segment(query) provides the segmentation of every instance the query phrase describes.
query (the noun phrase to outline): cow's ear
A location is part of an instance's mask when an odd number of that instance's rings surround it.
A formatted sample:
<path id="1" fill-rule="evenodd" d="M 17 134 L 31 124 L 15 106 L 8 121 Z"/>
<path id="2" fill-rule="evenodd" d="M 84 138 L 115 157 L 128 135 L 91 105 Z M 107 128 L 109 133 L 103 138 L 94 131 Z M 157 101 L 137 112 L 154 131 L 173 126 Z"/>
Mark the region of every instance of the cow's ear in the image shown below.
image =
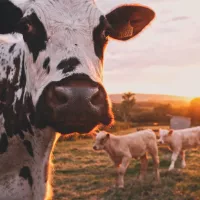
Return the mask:
<path id="1" fill-rule="evenodd" d="M 149 8 L 143 6 L 137 5 L 126 5 L 119 7 L 107 14 L 106 17 L 112 28 L 110 32 L 110 37 L 118 40 L 127 40 L 132 38 L 142 31 L 150 22 L 154 19 L 155 15 L 154 11 Z"/>
<path id="2" fill-rule="evenodd" d="M 172 128 L 170 131 L 169 129 L 168 135 L 172 135 L 173 131 Z"/>
<path id="3" fill-rule="evenodd" d="M 22 9 L 13 4 L 11 1 L 7 0 L 2 0 L 4 1 L 0 1 L 0 34 L 5 34 L 14 32 L 15 27 L 22 17 L 23 15 Z"/>
<path id="4" fill-rule="evenodd" d="M 110 138 L 110 134 L 108 132 L 106 135 L 107 140 L 108 139 Z"/>

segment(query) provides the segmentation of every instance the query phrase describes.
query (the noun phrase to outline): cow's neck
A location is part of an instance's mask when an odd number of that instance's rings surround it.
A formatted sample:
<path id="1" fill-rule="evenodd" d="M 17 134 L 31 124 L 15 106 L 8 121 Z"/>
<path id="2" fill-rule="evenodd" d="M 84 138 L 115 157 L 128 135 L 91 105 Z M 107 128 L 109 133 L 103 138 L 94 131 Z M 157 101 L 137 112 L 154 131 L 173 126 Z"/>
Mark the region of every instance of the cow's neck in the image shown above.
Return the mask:
<path id="1" fill-rule="evenodd" d="M 44 155 L 45 149 L 50 144 L 55 136 L 54 131 L 49 128 L 46 128 L 42 130 L 35 128 L 34 122 L 35 120 L 35 109 L 32 100 L 31 94 L 27 92 L 26 87 L 27 83 L 25 71 L 26 66 L 25 61 L 25 54 L 24 47 L 23 43 L 6 43 L 0 41 L 0 50 L 1 48 L 0 57 L 0 127 L 2 127 L 0 131 L 0 135 L 4 137 L 4 143 L 8 140 L 15 138 L 29 148 L 29 153 L 31 157 L 33 152 L 30 152 L 33 147 L 30 147 L 30 143 L 32 140 L 36 143 L 31 145 L 37 145 L 37 149 L 40 149 L 40 142 L 41 144 L 41 150 Z M 8 148 L 8 145 L 4 144 L 4 148 L 0 148 L 0 153 L 6 152 Z M 2 139 L 0 142 L 3 142 Z"/>
<path id="2" fill-rule="evenodd" d="M 0 177 L 8 173 L 15 177 L 20 175 L 21 170 L 25 169 L 29 169 L 32 177 L 31 188 L 39 191 L 33 193 L 35 194 L 41 195 L 33 199 L 41 199 L 41 196 L 45 194 L 47 183 L 48 166 L 52 150 L 56 140 L 57 136 L 54 130 L 48 127 L 42 130 L 35 128 L 34 122 L 35 110 L 32 102 L 32 98 L 30 94 L 26 92 L 26 81 L 24 57 L 24 53 L 23 48 L 17 47 L 17 44 L 4 44 L 0 42 L 0 48 L 5 50 L 0 55 L 0 122 L 0 158 L 1 162 L 0 169 Z M 12 57 L 5 57 L 9 53 L 13 53 Z M 44 194 L 41 194 L 41 187 Z"/>

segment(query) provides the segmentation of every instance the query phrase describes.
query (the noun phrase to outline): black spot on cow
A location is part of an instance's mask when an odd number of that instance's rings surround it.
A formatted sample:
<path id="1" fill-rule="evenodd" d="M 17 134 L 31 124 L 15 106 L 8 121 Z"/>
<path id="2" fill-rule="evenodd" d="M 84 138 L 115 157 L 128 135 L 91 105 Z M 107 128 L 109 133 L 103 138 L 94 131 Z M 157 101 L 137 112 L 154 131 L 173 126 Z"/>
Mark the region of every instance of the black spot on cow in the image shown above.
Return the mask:
<path id="1" fill-rule="evenodd" d="M 9 73 L 10 75 L 11 67 L 9 66 L 7 66 L 6 71 L 6 77 L 8 80 Z"/>
<path id="2" fill-rule="evenodd" d="M 9 82 L 7 82 L 6 89 L 6 99 L 5 104 L 9 106 L 13 103 L 14 99 L 15 93 L 16 88 Z"/>
<path id="3" fill-rule="evenodd" d="M 25 57 L 25 53 L 23 54 L 22 65 L 21 74 L 20 78 L 20 82 L 19 86 L 20 88 L 24 88 L 26 84 L 26 80 L 25 67 L 25 59 L 24 61 Z"/>
<path id="4" fill-rule="evenodd" d="M 48 66 L 47 69 L 47 74 L 49 74 L 50 70 L 50 66 Z"/>
<path id="5" fill-rule="evenodd" d="M 0 1 L 0 34 L 4 34 L 13 32 L 16 25 L 19 21 L 23 15 L 22 11 L 12 3 L 8 0 L 2 0 L 4 1 Z"/>
<path id="6" fill-rule="evenodd" d="M 30 156 L 34 157 L 34 155 L 32 145 L 30 141 L 26 140 L 24 140 L 23 143 L 27 150 L 30 155 Z"/>
<path id="7" fill-rule="evenodd" d="M 50 68 L 49 63 L 50 63 L 50 59 L 51 58 L 47 57 L 44 62 L 43 64 L 43 68 L 47 71 L 48 74 L 50 72 Z"/>
<path id="8" fill-rule="evenodd" d="M 26 42 L 30 52 L 32 53 L 34 62 L 36 61 L 40 51 L 42 51 L 46 49 L 47 35 L 44 25 L 42 23 L 35 13 L 32 13 L 32 14 L 21 19 L 16 29 L 16 31 L 21 33 L 22 34 L 23 34 L 24 41 Z M 29 31 L 27 27 L 28 27 L 31 26 L 31 31 Z"/>
<path id="9" fill-rule="evenodd" d="M 33 180 L 30 169 L 28 166 L 24 166 L 20 171 L 19 176 L 25 178 L 23 179 L 28 180 L 29 185 L 32 187 L 33 183 Z"/>
<path id="10" fill-rule="evenodd" d="M 6 83 L 6 81 L 4 78 L 0 83 L 0 114 L 2 114 L 4 106 L 5 106 L 6 102 L 6 85 L 5 87 Z"/>
<path id="11" fill-rule="evenodd" d="M 94 48 L 96 56 L 102 61 L 103 61 L 103 57 L 104 49 L 106 46 L 107 42 L 108 42 L 106 38 L 103 37 L 102 32 L 105 30 L 107 22 L 105 17 L 103 16 L 101 16 L 99 21 L 100 21 L 99 25 L 95 28 L 94 28 L 93 32 L 93 36 Z"/>
<path id="12" fill-rule="evenodd" d="M 1 137 L 0 140 L 0 154 L 2 154 L 6 152 L 8 147 L 8 139 L 6 133 L 3 133 L 0 137 Z"/>
<path id="13" fill-rule="evenodd" d="M 23 132 L 28 132 L 33 135 L 34 133 L 32 129 L 31 123 L 27 115 L 29 115 L 28 110 L 27 102 L 26 97 L 23 103 L 24 95 L 24 89 L 22 93 L 23 94 L 19 100 L 16 100 L 15 107 L 15 111 L 17 112 L 11 112 L 10 115 L 12 116 L 14 123 L 14 130 L 13 134 L 23 135 Z"/>
<path id="14" fill-rule="evenodd" d="M 12 53 L 14 49 L 14 48 L 16 45 L 17 44 L 13 44 L 9 49 L 9 53 Z"/>
<path id="15" fill-rule="evenodd" d="M 48 57 L 47 57 L 44 62 L 43 64 L 43 68 L 46 69 L 47 69 L 48 66 L 50 62 L 50 58 Z"/>
<path id="16" fill-rule="evenodd" d="M 13 77 L 13 81 L 12 81 L 14 86 L 15 85 L 16 85 L 18 81 L 20 68 L 20 53 L 16 58 L 15 57 L 13 62 L 14 62 L 15 69 L 15 73 Z"/>
<path id="17" fill-rule="evenodd" d="M 75 67 L 80 64 L 80 62 L 77 58 L 73 57 L 70 57 L 72 58 L 62 60 L 58 65 L 57 68 L 58 70 L 62 70 L 63 73 L 65 73 L 73 71 L 77 68 Z"/>
<path id="18" fill-rule="evenodd" d="M 1 64 L 2 66 L 6 64 L 6 63 L 5 59 L 1 59 Z"/>

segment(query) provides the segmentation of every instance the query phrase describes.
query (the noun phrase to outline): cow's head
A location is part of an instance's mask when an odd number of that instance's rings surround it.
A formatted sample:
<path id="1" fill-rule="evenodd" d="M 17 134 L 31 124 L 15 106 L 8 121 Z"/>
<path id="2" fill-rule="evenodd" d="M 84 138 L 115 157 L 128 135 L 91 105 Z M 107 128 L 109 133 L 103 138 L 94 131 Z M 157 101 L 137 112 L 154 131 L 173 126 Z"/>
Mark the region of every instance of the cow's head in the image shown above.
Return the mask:
<path id="1" fill-rule="evenodd" d="M 154 12 L 150 9 L 146 7 L 138 5 L 123 5 L 104 16 L 97 8 L 93 0 L 4 0 L 0 2 L 0 34 L 4 34 L 13 32 L 17 32 L 23 34 L 23 40 L 21 44 L 25 50 L 25 73 L 27 78 L 26 89 L 28 93 L 32 96 L 33 103 L 36 109 L 37 117 L 37 126 L 41 128 L 49 126 L 62 133 L 79 132 L 87 132 L 91 130 L 99 124 L 108 125 L 112 122 L 113 116 L 107 94 L 102 84 L 103 72 L 103 58 L 104 50 L 110 38 L 124 41 L 132 38 L 142 31 L 150 22 L 154 17 Z"/>

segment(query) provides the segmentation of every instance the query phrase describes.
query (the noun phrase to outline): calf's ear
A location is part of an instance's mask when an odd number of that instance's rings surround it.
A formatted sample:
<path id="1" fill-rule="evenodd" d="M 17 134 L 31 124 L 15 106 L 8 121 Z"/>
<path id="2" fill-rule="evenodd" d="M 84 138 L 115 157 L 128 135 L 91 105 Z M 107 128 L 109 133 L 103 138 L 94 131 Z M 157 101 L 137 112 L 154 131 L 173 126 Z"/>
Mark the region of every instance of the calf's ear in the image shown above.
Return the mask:
<path id="1" fill-rule="evenodd" d="M 23 16 L 23 12 L 22 9 L 13 3 L 12 4 L 12 0 L 0 0 L 0 34 L 6 34 L 14 32 L 15 28 L 15 27 L 22 17 Z M 20 6 L 23 6 L 21 3 Z M 17 1 L 15 2 L 19 2 L 21 1 Z"/>
<path id="2" fill-rule="evenodd" d="M 169 129 L 168 135 L 172 135 L 173 131 L 172 128 L 170 131 Z"/>
<path id="3" fill-rule="evenodd" d="M 101 143 L 103 144 L 110 138 L 110 134 L 108 133 L 106 133 L 106 134 L 102 139 Z"/>
<path id="4" fill-rule="evenodd" d="M 110 37 L 118 40 L 122 40 L 124 41 L 132 38 L 142 31 L 150 22 L 154 19 L 155 15 L 154 11 L 144 6 L 138 5 L 124 5 L 122 6 L 117 8 L 106 15 L 106 17 L 112 28 L 110 31 Z"/>

